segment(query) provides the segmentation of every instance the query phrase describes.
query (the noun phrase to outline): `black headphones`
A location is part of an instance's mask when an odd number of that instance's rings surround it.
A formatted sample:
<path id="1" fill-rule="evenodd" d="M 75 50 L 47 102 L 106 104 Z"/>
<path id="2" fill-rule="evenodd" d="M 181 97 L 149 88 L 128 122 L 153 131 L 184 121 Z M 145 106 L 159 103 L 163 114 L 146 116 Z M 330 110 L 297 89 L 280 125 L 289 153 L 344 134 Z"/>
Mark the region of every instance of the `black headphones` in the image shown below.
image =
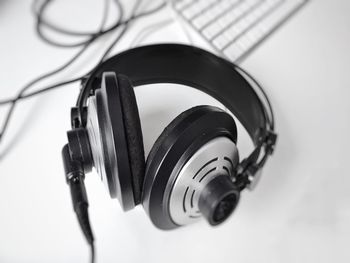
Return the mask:
<path id="1" fill-rule="evenodd" d="M 72 130 L 68 132 L 68 143 L 63 149 L 63 157 L 67 181 L 70 186 L 74 207 L 83 230 L 89 242 L 93 240 L 87 213 L 88 204 L 84 184 L 84 174 L 91 171 L 92 167 L 96 168 L 98 173 L 106 184 L 111 196 L 118 199 L 124 210 L 128 210 L 142 203 L 155 226 L 161 229 L 172 229 L 195 221 L 202 217 L 206 218 L 212 226 L 224 221 L 233 211 L 239 200 L 240 192 L 247 187 L 251 187 L 256 183 L 259 172 L 272 152 L 277 138 L 274 132 L 273 114 L 270 103 L 260 86 L 244 71 L 237 66 L 208 52 L 195 47 L 175 44 L 162 44 L 135 48 L 121 53 L 100 64 L 83 82 L 76 107 L 72 108 Z M 198 106 L 185 111 L 175 118 L 165 129 L 156 141 L 145 163 L 142 133 L 136 100 L 133 87 L 153 83 L 175 83 L 187 85 L 205 92 L 223 104 L 245 127 L 255 146 L 254 151 L 246 158 L 239 161 L 237 145 L 237 131 L 235 122 L 231 115 L 216 107 L 210 106 Z M 261 94 L 257 94 L 251 84 L 260 89 Z"/>

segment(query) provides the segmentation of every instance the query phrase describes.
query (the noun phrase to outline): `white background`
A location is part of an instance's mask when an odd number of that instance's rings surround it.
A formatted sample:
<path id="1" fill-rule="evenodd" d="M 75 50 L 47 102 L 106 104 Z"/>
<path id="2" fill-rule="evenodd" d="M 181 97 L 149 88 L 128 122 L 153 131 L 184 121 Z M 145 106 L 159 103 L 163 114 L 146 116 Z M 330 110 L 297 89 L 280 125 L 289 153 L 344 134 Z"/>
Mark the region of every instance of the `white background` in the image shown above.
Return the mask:
<path id="1" fill-rule="evenodd" d="M 314 0 L 251 55 L 242 65 L 261 82 L 269 94 L 275 110 L 279 139 L 275 154 L 264 170 L 264 175 L 255 192 L 244 192 L 239 207 L 230 221 L 215 229 L 202 222 L 170 232 L 160 231 L 153 226 L 141 207 L 124 214 L 117 201 L 110 198 L 95 173 L 88 175 L 86 181 L 90 204 L 90 214 L 97 245 L 97 262 L 235 262 L 239 263 L 264 262 L 350 262 L 350 177 L 349 173 L 350 123 L 350 51 L 350 2 L 345 0 Z M 60 152 L 66 141 L 65 132 L 70 128 L 69 110 L 74 104 L 79 89 L 77 83 L 19 105 L 1 148 L 0 157 L 0 262 L 88 262 L 89 252 L 73 213 L 68 188 L 65 183 Z M 68 60 L 75 50 L 53 48 L 40 41 L 35 35 L 33 18 L 30 14 L 30 1 L 0 0 L 0 84 L 1 98 L 12 96 L 24 84 L 37 75 L 52 69 Z M 194 105 L 215 103 L 205 95 L 182 87 L 156 87 L 136 89 L 147 153 L 164 126 L 181 111 Z M 53 5 L 50 12 L 55 22 L 80 29 L 96 28 L 102 12 L 102 4 L 97 1 L 62 1 Z M 86 71 L 97 59 L 111 39 L 107 37 L 69 70 L 49 81 L 60 80 Z M 186 38 L 177 21 L 153 35 L 145 42 L 187 42 Z M 134 23 L 131 30 L 115 52 L 127 48 L 139 31 L 147 24 L 172 15 L 168 8 L 156 17 Z M 238 138 L 244 153 L 249 147 L 244 135 Z M 2 119 L 6 109 L 1 109 Z"/>

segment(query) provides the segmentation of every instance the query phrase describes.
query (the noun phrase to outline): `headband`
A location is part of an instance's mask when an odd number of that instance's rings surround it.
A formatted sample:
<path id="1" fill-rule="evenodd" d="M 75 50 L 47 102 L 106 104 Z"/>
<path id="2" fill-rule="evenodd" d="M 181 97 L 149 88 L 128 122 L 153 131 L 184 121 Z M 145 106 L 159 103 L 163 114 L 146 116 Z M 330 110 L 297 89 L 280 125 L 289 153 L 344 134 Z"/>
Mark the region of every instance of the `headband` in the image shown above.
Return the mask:
<path id="1" fill-rule="evenodd" d="M 130 49 L 112 57 L 96 67 L 84 82 L 77 103 L 78 108 L 81 109 L 86 105 L 88 96 L 96 89 L 100 87 L 102 72 L 111 71 L 125 75 L 129 78 L 134 87 L 142 85 L 158 83 L 170 83 L 181 84 L 195 88 L 208 94 L 220 102 L 230 111 L 235 115 L 245 128 L 252 139 L 256 147 L 250 156 L 241 162 L 241 173 L 250 172 L 245 177 L 244 188 L 250 181 L 249 177 L 254 176 L 257 171 L 262 167 L 266 160 L 268 154 L 271 154 L 276 140 L 276 136 L 271 129 L 270 121 L 265 107 L 261 100 L 255 91 L 245 78 L 237 71 L 237 66 L 211 53 L 195 47 L 177 44 L 160 44 Z M 265 148 L 265 153 L 260 162 L 257 162 L 261 148 Z M 81 117 L 82 124 L 85 121 Z"/>

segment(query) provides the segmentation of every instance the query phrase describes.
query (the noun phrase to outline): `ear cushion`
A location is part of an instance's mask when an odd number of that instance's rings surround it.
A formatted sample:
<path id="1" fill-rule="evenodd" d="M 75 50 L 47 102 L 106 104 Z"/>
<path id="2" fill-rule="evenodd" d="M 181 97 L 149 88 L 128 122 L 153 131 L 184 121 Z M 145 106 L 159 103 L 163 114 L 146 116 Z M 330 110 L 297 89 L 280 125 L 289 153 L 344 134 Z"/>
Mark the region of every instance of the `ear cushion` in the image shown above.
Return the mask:
<path id="1" fill-rule="evenodd" d="M 189 116 L 196 112 L 199 114 L 203 113 L 204 114 L 207 110 L 207 106 L 198 106 L 191 108 L 183 112 L 174 119 L 163 131 L 157 139 L 154 144 L 147 158 L 146 169 L 147 172 L 149 165 L 154 158 L 160 147 L 163 143 L 165 140 L 174 129 L 177 126 L 185 119 Z"/>
<path id="2" fill-rule="evenodd" d="M 131 169 L 133 188 L 135 204 L 139 204 L 141 200 L 141 194 L 145 171 L 145 161 L 143 141 L 141 126 L 137 104 L 135 95 L 133 87 L 131 83 L 127 77 L 122 75 L 118 75 L 117 77 L 122 107 L 124 124 L 127 141 L 128 152 Z"/>

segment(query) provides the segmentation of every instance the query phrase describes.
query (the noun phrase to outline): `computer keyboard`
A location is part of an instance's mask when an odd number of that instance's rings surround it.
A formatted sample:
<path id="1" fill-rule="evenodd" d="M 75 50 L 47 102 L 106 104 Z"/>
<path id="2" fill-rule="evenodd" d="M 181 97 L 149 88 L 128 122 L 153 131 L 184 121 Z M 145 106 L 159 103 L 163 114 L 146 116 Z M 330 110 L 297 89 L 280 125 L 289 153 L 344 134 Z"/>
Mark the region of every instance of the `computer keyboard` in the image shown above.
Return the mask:
<path id="1" fill-rule="evenodd" d="M 239 62 L 244 58 L 304 5 L 308 0 L 175 0 L 172 5 L 178 14 L 186 21 L 223 56 L 233 62 Z"/>

